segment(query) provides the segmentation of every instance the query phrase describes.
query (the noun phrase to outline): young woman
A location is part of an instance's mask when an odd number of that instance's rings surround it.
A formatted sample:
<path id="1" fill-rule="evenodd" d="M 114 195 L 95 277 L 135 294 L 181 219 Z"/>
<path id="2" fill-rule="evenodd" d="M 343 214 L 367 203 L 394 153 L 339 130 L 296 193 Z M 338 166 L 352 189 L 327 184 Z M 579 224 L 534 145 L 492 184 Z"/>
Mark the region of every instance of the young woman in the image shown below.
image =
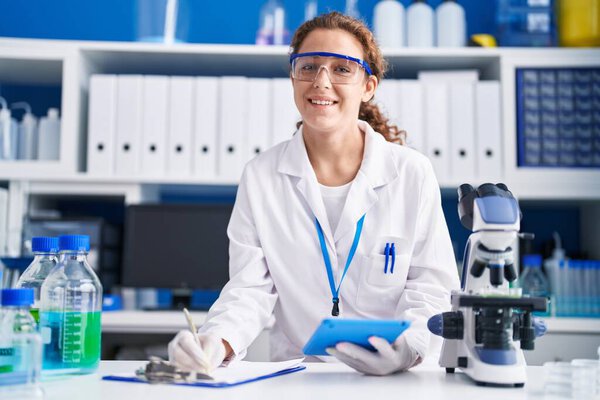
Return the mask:
<path id="1" fill-rule="evenodd" d="M 201 328 L 199 345 L 188 331 L 181 331 L 169 345 L 169 359 L 184 369 L 212 369 L 231 359 L 243 357 L 246 349 L 264 328 L 273 313 L 277 321 L 271 332 L 271 357 L 274 361 L 302 357 L 302 348 L 322 319 L 336 315 L 346 318 L 381 319 L 408 319 L 412 326 L 392 344 L 376 336 L 369 339 L 378 352 L 372 352 L 349 343 L 340 343 L 329 353 L 362 373 L 383 375 L 411 368 L 426 356 L 430 338 L 425 324 L 429 317 L 450 308 L 450 291 L 459 287 L 455 261 L 441 205 L 439 188 L 430 163 L 424 155 L 402 145 L 402 132 L 388 124 L 372 101 L 386 65 L 369 29 L 356 19 L 333 12 L 306 22 L 296 31 L 291 44 L 291 83 L 294 89 L 294 100 L 302 118 L 299 128 L 290 140 L 275 146 L 248 163 L 242 176 L 228 231 L 230 242 L 230 278 Z M 393 250 L 394 262 L 387 257 Z"/>

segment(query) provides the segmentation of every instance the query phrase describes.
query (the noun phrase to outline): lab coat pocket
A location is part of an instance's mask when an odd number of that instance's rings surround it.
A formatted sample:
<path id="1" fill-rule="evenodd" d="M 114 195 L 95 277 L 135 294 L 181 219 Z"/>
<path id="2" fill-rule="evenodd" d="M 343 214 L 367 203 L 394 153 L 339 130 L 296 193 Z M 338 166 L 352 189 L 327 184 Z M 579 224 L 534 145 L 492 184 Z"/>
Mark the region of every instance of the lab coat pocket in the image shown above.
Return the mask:
<path id="1" fill-rule="evenodd" d="M 409 255 L 396 256 L 394 272 L 390 274 L 390 266 L 391 260 L 388 260 L 388 273 L 384 273 L 385 263 L 385 255 L 375 254 L 368 256 L 363 256 L 361 267 L 363 268 L 362 277 L 357 294 L 357 305 L 362 312 L 383 318 L 389 318 L 393 317 L 396 307 L 400 300 L 406 281 L 409 264 Z"/>
<path id="2" fill-rule="evenodd" d="M 385 267 L 386 259 L 386 255 L 372 255 L 369 260 L 367 280 L 368 284 L 375 286 L 395 287 L 401 289 L 404 287 L 406 281 L 410 260 L 410 256 L 406 254 L 397 254 L 393 263 L 391 257 L 388 258 L 387 272 Z"/>

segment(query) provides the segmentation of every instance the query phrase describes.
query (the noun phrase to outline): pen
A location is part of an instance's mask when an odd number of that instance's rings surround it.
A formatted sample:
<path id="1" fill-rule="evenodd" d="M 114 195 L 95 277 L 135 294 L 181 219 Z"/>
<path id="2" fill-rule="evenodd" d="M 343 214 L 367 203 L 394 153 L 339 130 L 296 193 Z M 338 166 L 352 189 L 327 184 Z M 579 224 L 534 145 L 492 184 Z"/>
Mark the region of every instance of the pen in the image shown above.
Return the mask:
<path id="1" fill-rule="evenodd" d="M 391 264 L 390 273 L 392 274 L 394 273 L 395 257 L 395 245 L 392 241 L 390 251 L 392 260 Z"/>
<path id="2" fill-rule="evenodd" d="M 183 311 L 188 324 L 188 326 L 197 344 L 201 347 L 201 344 L 198 335 L 196 327 L 188 310 L 184 306 Z M 209 367 L 208 369 L 209 364 L 204 353 L 202 353 L 203 355 L 202 363 L 204 364 L 205 370 L 208 374 Z"/>
<path id="3" fill-rule="evenodd" d="M 386 243 L 385 249 L 384 251 L 385 259 L 384 274 L 387 274 L 388 264 L 388 260 L 390 248 L 389 247 L 389 243 Z"/>

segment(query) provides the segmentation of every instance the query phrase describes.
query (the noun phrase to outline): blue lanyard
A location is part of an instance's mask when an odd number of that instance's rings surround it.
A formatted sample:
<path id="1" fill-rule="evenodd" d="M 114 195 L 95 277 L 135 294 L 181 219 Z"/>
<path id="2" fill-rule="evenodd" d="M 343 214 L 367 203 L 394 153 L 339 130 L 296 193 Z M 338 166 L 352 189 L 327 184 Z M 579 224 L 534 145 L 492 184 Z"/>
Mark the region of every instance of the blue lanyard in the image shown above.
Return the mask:
<path id="1" fill-rule="evenodd" d="M 362 231 L 365 215 L 363 215 L 361 219 L 357 222 L 357 226 L 352 246 L 351 247 L 341 279 L 337 288 L 334 281 L 330 258 L 327 249 L 325 242 L 323 231 L 319 222 L 315 217 L 315 220 L 320 244 L 328 276 L 329 283 L 332 295 L 333 308 L 332 309 L 332 316 L 339 316 L 339 293 L 342 283 L 356 251 Z"/>

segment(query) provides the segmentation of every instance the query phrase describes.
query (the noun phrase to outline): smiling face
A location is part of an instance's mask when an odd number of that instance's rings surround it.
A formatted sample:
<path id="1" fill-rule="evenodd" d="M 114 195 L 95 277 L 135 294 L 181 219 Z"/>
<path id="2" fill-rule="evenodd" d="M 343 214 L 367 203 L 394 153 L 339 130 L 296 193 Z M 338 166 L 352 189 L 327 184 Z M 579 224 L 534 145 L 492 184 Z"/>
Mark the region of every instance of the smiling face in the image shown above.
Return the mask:
<path id="1" fill-rule="evenodd" d="M 294 93 L 294 100 L 302 118 L 305 131 L 318 132 L 331 132 L 349 129 L 356 126 L 360 106 L 362 101 L 368 101 L 374 94 L 377 84 L 377 79 L 364 73 L 364 78 L 359 79 L 357 83 L 345 84 L 331 84 L 329 72 L 329 68 L 322 68 L 317 75 L 314 82 L 302 81 L 292 78 Z M 351 34 L 341 29 L 315 29 L 306 36 L 297 53 L 318 52 L 326 52 L 342 54 L 356 58 L 365 59 L 360 42 Z"/>

